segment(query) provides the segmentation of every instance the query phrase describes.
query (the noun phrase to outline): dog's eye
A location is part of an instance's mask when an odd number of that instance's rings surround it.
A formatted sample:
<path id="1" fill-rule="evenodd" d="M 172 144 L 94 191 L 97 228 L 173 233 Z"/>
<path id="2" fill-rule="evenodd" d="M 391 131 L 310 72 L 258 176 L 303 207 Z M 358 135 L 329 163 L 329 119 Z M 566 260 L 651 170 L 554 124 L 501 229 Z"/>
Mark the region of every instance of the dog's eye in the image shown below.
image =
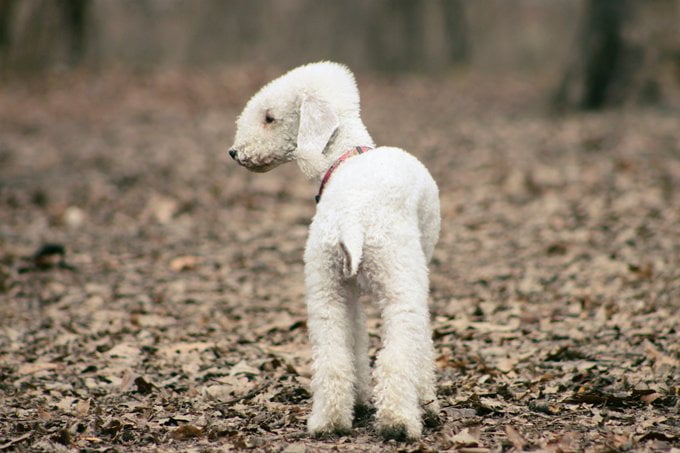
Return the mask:
<path id="1" fill-rule="evenodd" d="M 268 111 L 265 116 L 265 123 L 270 124 L 274 122 L 275 120 L 275 119 Z"/>

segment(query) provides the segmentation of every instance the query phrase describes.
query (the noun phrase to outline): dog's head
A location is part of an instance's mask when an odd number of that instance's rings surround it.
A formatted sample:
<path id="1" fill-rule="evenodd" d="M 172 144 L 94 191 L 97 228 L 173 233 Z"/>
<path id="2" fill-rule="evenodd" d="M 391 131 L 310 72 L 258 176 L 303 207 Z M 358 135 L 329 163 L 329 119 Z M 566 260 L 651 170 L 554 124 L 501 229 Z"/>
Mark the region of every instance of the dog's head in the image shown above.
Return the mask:
<path id="1" fill-rule="evenodd" d="M 302 66 L 291 71 L 266 85 L 250 99 L 237 121 L 237 130 L 234 144 L 229 153 L 238 163 L 252 171 L 266 172 L 285 162 L 297 160 L 308 175 L 313 175 L 318 168 L 328 167 L 326 160 L 331 153 L 326 152 L 333 137 L 341 126 L 344 119 L 350 115 L 359 116 L 359 97 L 353 75 L 347 68 L 337 63 L 323 62 Z"/>

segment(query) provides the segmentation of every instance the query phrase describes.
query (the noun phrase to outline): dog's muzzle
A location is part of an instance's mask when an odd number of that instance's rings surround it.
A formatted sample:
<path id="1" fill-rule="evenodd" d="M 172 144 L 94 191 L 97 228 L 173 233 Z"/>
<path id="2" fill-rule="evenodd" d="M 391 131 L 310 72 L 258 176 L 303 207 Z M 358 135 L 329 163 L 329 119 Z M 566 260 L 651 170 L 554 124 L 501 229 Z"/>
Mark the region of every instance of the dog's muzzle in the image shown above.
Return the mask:
<path id="1" fill-rule="evenodd" d="M 231 158 L 240 165 L 251 171 L 261 173 L 268 172 L 283 162 L 275 159 L 268 159 L 262 162 L 262 160 L 257 158 L 253 159 L 253 158 L 239 153 L 237 149 L 231 148 L 228 152 Z"/>

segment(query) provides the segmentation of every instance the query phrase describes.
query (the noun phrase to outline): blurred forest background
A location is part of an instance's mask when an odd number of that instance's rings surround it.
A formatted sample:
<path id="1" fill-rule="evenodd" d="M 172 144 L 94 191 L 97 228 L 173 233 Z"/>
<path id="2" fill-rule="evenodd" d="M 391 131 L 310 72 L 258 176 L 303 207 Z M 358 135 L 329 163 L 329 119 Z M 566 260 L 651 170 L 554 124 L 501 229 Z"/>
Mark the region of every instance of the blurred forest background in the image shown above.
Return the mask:
<path id="1" fill-rule="evenodd" d="M 174 68 L 211 68 L 246 64 L 281 68 L 321 59 L 341 60 L 357 71 L 440 73 L 454 69 L 470 71 L 551 75 L 555 81 L 549 97 L 555 107 L 595 108 L 626 103 L 675 103 L 680 76 L 680 0 L 492 0 L 481 2 L 458 0 L 348 0 L 344 1 L 320 0 L 253 1 L 249 0 L 140 0 L 136 1 L 80 0 L 0 0 L 0 66 L 3 74 L 25 74 L 82 66 L 95 69 L 118 67 L 148 70 Z"/>
<path id="2" fill-rule="evenodd" d="M 257 451 L 603 451 L 678 452 L 680 439 L 680 0 L 0 0 L 0 450 L 17 451 Z M 404 147 L 429 168 L 440 189 L 442 231 L 430 268 L 431 303 L 442 426 L 426 429 L 421 445 L 383 444 L 368 420 L 359 420 L 350 437 L 318 441 L 304 435 L 310 405 L 311 351 L 307 339 L 302 256 L 318 184 L 304 179 L 295 164 L 284 165 L 265 175 L 248 172 L 228 157 L 237 116 L 256 89 L 292 66 L 325 58 L 344 62 L 354 71 L 362 97 L 362 118 L 377 144 Z M 372 360 L 378 352 L 382 322 L 372 301 L 367 300 Z"/>

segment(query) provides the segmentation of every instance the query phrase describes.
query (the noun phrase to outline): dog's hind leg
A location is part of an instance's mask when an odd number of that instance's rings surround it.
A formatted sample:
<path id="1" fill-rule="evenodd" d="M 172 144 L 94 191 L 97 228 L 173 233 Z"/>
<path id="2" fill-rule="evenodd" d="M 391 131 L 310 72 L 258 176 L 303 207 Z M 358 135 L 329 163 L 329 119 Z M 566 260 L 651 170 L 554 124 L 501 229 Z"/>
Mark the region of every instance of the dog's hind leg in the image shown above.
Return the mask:
<path id="1" fill-rule="evenodd" d="M 352 426 L 355 384 L 355 370 L 353 347 L 350 337 L 352 325 L 347 305 L 347 289 L 339 277 L 339 270 L 328 263 L 316 262 L 306 262 L 306 284 L 309 334 L 313 353 L 313 375 L 312 379 L 313 403 L 312 411 L 308 421 L 308 428 L 311 433 L 318 436 L 348 432 Z"/>
<path id="2" fill-rule="evenodd" d="M 428 328 L 421 333 L 423 337 L 421 340 L 422 349 L 419 355 L 418 371 L 420 375 L 417 381 L 417 387 L 419 403 L 424 411 L 424 421 L 427 426 L 434 427 L 440 423 L 439 418 L 440 405 L 437 399 L 436 392 L 435 362 L 434 357 L 435 354 L 431 331 L 428 324 Z"/>
<path id="3" fill-rule="evenodd" d="M 377 358 L 375 375 L 377 383 L 375 394 L 376 401 L 378 429 L 385 438 L 414 439 L 420 437 L 422 429 L 420 401 L 423 395 L 422 370 L 426 360 L 431 367 L 431 353 L 423 357 L 423 353 L 428 351 L 426 336 L 429 332 L 429 314 L 427 305 L 428 287 L 427 269 L 424 255 L 417 240 L 403 240 L 400 247 L 383 251 L 388 255 L 379 261 L 390 265 L 382 267 L 381 272 L 383 283 L 382 317 L 384 322 L 383 347 Z"/>

